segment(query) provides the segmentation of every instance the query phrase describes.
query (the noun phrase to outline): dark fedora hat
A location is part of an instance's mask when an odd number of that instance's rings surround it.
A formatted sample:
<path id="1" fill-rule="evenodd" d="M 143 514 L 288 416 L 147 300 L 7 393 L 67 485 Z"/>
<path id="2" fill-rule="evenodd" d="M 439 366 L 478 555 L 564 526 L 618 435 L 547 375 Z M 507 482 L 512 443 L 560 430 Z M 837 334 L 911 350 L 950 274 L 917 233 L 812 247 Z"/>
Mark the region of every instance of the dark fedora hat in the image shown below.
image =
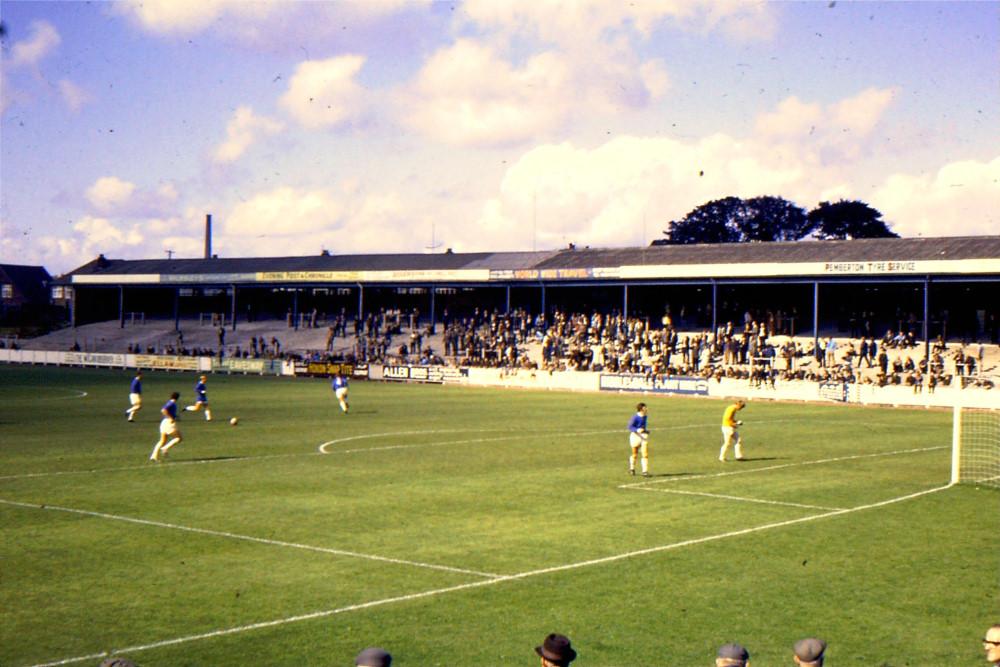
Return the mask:
<path id="1" fill-rule="evenodd" d="M 547 636 L 542 645 L 535 648 L 536 653 L 547 660 L 559 664 L 568 664 L 577 657 L 577 653 L 572 647 L 569 638 L 563 635 L 552 633 Z"/>

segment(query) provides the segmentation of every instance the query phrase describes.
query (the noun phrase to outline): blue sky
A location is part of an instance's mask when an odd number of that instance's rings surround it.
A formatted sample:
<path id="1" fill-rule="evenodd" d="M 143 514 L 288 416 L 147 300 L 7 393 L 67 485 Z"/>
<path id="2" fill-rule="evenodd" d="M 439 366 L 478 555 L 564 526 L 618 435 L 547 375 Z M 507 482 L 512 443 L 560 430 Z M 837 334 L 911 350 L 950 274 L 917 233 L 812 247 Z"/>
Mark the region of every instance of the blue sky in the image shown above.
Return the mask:
<path id="1" fill-rule="evenodd" d="M 676 0 L 624 4 L 605 0 L 430 2 L 224 2 L 217 0 L 147 0 L 140 2 L 0 2 L 3 29 L 0 103 L 0 262 L 45 265 L 53 274 L 68 271 L 101 254 L 128 259 L 202 256 L 205 213 L 214 214 L 214 251 L 221 256 L 270 256 L 333 253 L 524 250 L 577 246 L 611 247 L 646 244 L 695 206 L 723 196 L 783 195 L 807 210 L 824 200 L 860 199 L 878 208 L 902 236 L 1000 235 L 1000 2 L 751 2 Z"/>

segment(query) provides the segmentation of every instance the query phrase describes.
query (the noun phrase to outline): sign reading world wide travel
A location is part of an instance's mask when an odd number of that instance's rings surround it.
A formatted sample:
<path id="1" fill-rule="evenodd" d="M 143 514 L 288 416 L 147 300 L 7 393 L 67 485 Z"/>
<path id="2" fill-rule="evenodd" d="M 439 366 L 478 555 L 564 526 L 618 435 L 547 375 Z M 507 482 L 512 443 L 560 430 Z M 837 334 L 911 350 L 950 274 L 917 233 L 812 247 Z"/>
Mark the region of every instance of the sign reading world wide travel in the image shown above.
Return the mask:
<path id="1" fill-rule="evenodd" d="M 683 376 L 673 376 L 617 374 L 600 374 L 599 387 L 601 391 L 621 391 L 702 395 L 708 395 L 708 380 L 704 378 Z"/>

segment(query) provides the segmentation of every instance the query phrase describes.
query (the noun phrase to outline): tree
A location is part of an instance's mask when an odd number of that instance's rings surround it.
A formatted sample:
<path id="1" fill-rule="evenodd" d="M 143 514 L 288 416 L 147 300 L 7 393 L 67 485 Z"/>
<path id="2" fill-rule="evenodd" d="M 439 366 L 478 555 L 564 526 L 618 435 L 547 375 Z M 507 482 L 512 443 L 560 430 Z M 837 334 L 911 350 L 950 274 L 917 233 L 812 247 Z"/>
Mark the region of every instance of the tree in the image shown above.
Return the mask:
<path id="1" fill-rule="evenodd" d="M 899 235 L 892 231 L 882 219 L 882 213 L 862 201 L 849 201 L 841 200 L 835 203 L 822 202 L 808 214 L 809 220 L 813 223 L 817 238 L 824 239 L 898 238 Z"/>
<path id="2" fill-rule="evenodd" d="M 809 234 L 816 225 L 809 221 L 805 210 L 791 202 L 779 197 L 761 196 L 746 201 L 747 214 L 740 226 L 744 241 L 791 241 L 798 240 Z"/>
<path id="3" fill-rule="evenodd" d="M 764 196 L 746 200 L 736 197 L 727 197 L 704 204 L 691 211 L 681 221 L 671 221 L 665 233 L 669 238 L 653 241 L 653 245 L 707 243 L 730 243 L 752 241 L 773 241 L 796 240 L 810 233 L 814 226 L 808 219 L 805 211 L 796 205 L 780 197 Z"/>

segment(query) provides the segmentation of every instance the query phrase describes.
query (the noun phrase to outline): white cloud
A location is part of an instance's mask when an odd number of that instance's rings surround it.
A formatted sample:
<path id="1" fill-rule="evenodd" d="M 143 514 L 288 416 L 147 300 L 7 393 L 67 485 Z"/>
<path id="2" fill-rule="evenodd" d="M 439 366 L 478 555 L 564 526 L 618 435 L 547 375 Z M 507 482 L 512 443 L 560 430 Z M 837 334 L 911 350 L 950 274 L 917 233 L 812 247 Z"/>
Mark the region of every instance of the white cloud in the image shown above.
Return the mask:
<path id="1" fill-rule="evenodd" d="M 106 176 L 98 179 L 86 192 L 87 199 L 98 211 L 107 212 L 124 207 L 129 201 L 136 190 L 136 184 L 112 176 Z"/>
<path id="2" fill-rule="evenodd" d="M 305 127 L 314 129 L 341 126 L 359 117 L 364 105 L 364 91 L 354 79 L 365 62 L 365 56 L 346 55 L 318 61 L 312 60 L 298 64 L 287 91 L 280 99 L 280 104 L 294 118 Z"/>
<path id="3" fill-rule="evenodd" d="M 251 2 L 228 0 L 122 0 L 109 4 L 112 11 L 126 16 L 144 31 L 164 36 L 185 36 L 211 29 L 214 37 L 237 41 L 248 47 L 266 48 L 290 43 L 293 38 L 302 40 L 334 34 L 347 24 L 356 26 L 368 24 L 400 11 L 430 4 L 430 0 L 367 0 L 363 2 L 282 2 L 269 1 Z"/>
<path id="4" fill-rule="evenodd" d="M 172 215 L 174 206 L 180 197 L 174 183 L 164 181 L 152 190 L 144 189 L 131 182 L 115 176 L 103 176 L 95 181 L 85 192 L 86 201 L 99 213 L 121 217 L 140 218 L 152 218 Z"/>
<path id="5" fill-rule="evenodd" d="M 647 38 L 653 30 L 668 20 L 684 29 L 701 32 L 718 29 L 740 39 L 763 39 L 772 34 L 775 28 L 774 11 L 767 3 L 749 3 L 738 0 L 661 0 L 654 2 L 615 3 L 604 0 L 579 0 L 570 3 L 553 0 L 508 0 L 502 3 L 491 0 L 471 0 L 461 4 L 462 17 L 479 26 L 512 34 L 526 33 L 536 35 L 544 41 L 565 46 L 598 41 L 610 32 L 630 29 Z"/>
<path id="6" fill-rule="evenodd" d="M 273 135 L 281 131 L 284 126 L 281 122 L 261 116 L 257 116 L 250 107 L 241 106 L 236 111 L 227 125 L 227 140 L 219 145 L 214 152 L 213 157 L 216 162 L 231 162 L 237 160 L 260 136 Z"/>
<path id="7" fill-rule="evenodd" d="M 333 230 L 339 223 L 344 207 L 330 192 L 320 189 L 308 190 L 289 187 L 281 187 L 257 195 L 237 205 L 222 221 L 222 232 L 231 239 L 265 238 L 272 242 L 283 237 L 298 238 L 304 235 L 321 236 Z"/>
<path id="8" fill-rule="evenodd" d="M 12 68 L 24 66 L 35 66 L 55 49 L 61 43 L 61 38 L 57 30 L 49 23 L 45 21 L 33 21 L 30 26 L 31 33 L 28 39 L 14 44 L 7 65 Z"/>
<path id="9" fill-rule="evenodd" d="M 277 8 L 277 3 L 241 3 L 224 0 L 129 0 L 112 4 L 116 11 L 130 16 L 142 27 L 148 31 L 156 33 L 190 33 L 202 30 L 221 19 L 227 14 L 231 15 L 249 11 L 254 18 L 262 18 Z"/>
<path id="10" fill-rule="evenodd" d="M 841 101 L 832 106 L 831 113 L 833 126 L 836 130 L 852 132 L 860 136 L 869 135 L 894 100 L 898 90 L 894 88 L 879 89 L 875 88 L 868 88 L 854 96 Z"/>
<path id="11" fill-rule="evenodd" d="M 399 106 L 404 109 L 402 121 L 440 142 L 463 145 L 497 145 L 516 142 L 551 131 L 565 119 L 572 101 L 570 71 L 564 59 L 553 53 L 543 53 L 530 58 L 521 69 L 516 69 L 498 57 L 490 47 L 467 40 L 461 40 L 452 46 L 436 53 L 429 59 Z"/>
<path id="12" fill-rule="evenodd" d="M 67 79 L 61 79 L 58 83 L 59 92 L 64 102 L 72 112 L 77 112 L 87 103 L 91 100 L 90 94 L 79 86 Z"/>
<path id="13" fill-rule="evenodd" d="M 761 114 L 756 120 L 755 127 L 757 134 L 767 138 L 800 137 L 813 133 L 818 125 L 822 125 L 823 111 L 819 104 L 811 103 L 804 103 L 795 96 L 791 96 L 781 101 L 774 111 Z"/>
<path id="14" fill-rule="evenodd" d="M 880 211 L 896 232 L 903 236 L 945 236 L 995 234 L 1000 233 L 1000 214 L 996 205 L 1000 198 L 1000 156 L 986 163 L 972 160 L 948 163 L 933 174 L 914 175 L 903 173 L 892 174 L 872 195 L 869 202 Z"/>

